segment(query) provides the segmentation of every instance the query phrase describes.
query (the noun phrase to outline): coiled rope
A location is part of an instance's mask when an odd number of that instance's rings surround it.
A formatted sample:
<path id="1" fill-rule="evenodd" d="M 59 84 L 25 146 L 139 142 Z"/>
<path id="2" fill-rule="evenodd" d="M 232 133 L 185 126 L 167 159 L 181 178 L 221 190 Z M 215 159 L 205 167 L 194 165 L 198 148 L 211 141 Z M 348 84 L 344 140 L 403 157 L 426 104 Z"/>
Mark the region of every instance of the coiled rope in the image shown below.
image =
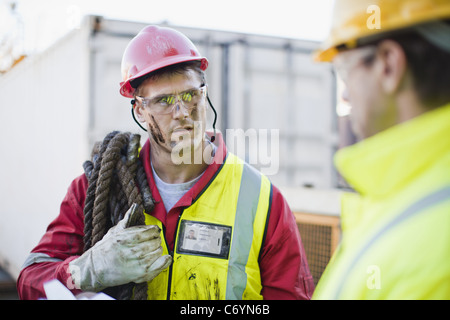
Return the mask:
<path id="1" fill-rule="evenodd" d="M 154 202 L 148 184 L 144 168 L 138 157 L 140 145 L 140 135 L 126 132 L 113 131 L 106 136 L 101 144 L 95 145 L 92 154 L 92 159 L 85 162 L 83 166 L 88 182 L 84 211 L 84 234 L 84 252 L 90 248 L 103 238 L 109 229 L 120 221 L 132 204 L 136 202 L 138 212 L 151 212 L 154 206 Z M 147 283 L 137 284 L 132 283 L 108 289 L 104 291 L 117 299 L 126 299 L 147 300 Z M 132 221 L 128 226 L 142 225 L 146 222 L 143 213 L 136 221 Z"/>

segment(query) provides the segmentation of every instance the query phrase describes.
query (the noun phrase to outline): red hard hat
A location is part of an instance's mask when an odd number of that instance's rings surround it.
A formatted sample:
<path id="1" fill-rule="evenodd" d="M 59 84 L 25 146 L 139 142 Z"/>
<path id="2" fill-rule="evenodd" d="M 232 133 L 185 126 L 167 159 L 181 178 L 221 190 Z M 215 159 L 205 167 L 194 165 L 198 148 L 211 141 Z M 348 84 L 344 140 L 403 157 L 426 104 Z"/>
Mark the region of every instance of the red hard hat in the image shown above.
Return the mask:
<path id="1" fill-rule="evenodd" d="M 140 31 L 128 44 L 123 55 L 121 67 L 123 81 L 120 84 L 120 94 L 129 98 L 133 98 L 134 89 L 129 82 L 161 68 L 183 62 L 192 61 L 201 61 L 201 69 L 206 70 L 209 61 L 206 58 L 201 56 L 194 44 L 183 34 L 173 29 L 164 27 L 152 26 L 147 26 Z"/>

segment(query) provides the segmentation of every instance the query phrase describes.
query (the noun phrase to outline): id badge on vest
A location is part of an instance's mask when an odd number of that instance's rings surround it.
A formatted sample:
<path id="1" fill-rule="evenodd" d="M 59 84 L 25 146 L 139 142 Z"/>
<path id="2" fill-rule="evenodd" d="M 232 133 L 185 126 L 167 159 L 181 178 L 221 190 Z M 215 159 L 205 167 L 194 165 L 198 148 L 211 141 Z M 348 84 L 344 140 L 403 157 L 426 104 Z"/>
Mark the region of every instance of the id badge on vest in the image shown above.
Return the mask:
<path id="1" fill-rule="evenodd" d="M 213 257 L 217 258 L 228 259 L 230 248 L 232 227 L 230 226 L 207 223 L 194 221 L 181 220 L 180 230 L 177 241 L 177 252 L 181 254 L 185 254 L 205 256 Z"/>

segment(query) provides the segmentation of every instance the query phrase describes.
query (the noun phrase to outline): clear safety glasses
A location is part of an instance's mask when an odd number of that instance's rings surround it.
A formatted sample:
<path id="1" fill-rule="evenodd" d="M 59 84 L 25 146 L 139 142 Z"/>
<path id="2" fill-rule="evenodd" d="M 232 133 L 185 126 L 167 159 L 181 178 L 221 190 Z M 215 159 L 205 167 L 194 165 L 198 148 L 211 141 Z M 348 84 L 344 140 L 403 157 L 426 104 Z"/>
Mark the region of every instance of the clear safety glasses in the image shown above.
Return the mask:
<path id="1" fill-rule="evenodd" d="M 147 97 L 136 96 L 136 99 L 146 107 L 150 109 L 152 113 L 157 114 L 168 114 L 172 113 L 175 107 L 180 103 L 183 107 L 189 111 L 196 107 L 206 96 L 206 85 L 202 84 L 199 88 L 193 88 L 182 92 L 177 94 L 165 94 L 147 98 Z"/>
<path id="2" fill-rule="evenodd" d="M 375 57 L 377 49 L 377 46 L 367 46 L 356 49 L 345 51 L 338 54 L 334 59 L 332 63 L 335 69 L 337 74 L 341 79 L 345 83 L 346 83 L 350 74 L 355 68 L 361 64 L 367 65 L 372 62 Z"/>

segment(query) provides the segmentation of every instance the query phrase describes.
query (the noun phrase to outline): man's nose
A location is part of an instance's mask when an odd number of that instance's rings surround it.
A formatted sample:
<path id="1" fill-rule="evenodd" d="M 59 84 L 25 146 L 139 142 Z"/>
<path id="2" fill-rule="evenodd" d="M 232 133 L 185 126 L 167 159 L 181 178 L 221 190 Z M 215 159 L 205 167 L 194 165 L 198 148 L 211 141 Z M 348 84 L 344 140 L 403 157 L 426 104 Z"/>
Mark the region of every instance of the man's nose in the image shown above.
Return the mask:
<path id="1" fill-rule="evenodd" d="M 176 101 L 178 102 L 174 105 L 172 113 L 174 118 L 176 119 L 181 118 L 186 118 L 189 116 L 189 112 L 187 108 L 184 107 L 180 101 Z"/>

